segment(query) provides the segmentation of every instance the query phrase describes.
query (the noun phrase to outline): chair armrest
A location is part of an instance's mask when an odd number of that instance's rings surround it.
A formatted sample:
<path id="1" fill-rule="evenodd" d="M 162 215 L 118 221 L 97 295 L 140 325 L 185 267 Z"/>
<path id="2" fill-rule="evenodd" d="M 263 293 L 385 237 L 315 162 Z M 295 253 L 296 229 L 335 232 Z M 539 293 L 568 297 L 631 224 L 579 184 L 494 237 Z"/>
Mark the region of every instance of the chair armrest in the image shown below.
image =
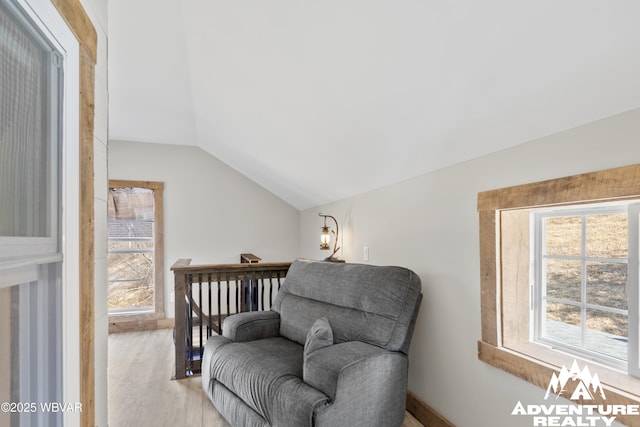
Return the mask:
<path id="1" fill-rule="evenodd" d="M 270 311 L 259 311 L 257 312 L 247 312 L 235 314 L 224 319 L 222 328 L 223 336 L 235 342 L 249 341 L 266 338 L 275 337 L 279 335 L 280 317 L 278 313 Z"/>
<path id="2" fill-rule="evenodd" d="M 405 413 L 408 368 L 408 359 L 403 353 L 390 351 L 364 343 L 353 341 L 325 347 L 309 355 L 304 361 L 303 372 L 304 381 L 323 392 L 332 400 L 331 404 L 318 409 L 316 416 L 317 427 L 341 425 L 365 425 L 371 427 L 380 427 L 401 426 Z"/>

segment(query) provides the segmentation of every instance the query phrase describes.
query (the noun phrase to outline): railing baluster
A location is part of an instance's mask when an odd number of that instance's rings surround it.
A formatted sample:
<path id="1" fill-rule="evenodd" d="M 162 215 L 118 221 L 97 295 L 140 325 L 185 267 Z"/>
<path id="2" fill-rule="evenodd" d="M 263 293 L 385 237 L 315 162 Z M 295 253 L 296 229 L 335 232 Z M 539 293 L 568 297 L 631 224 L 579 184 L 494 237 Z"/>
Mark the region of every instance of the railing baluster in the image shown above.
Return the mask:
<path id="1" fill-rule="evenodd" d="M 232 284 L 230 280 L 230 274 L 228 271 L 226 274 L 226 284 L 229 290 L 229 292 L 231 292 Z M 236 308 L 235 311 L 237 314 L 237 287 L 234 283 L 233 292 L 233 294 L 235 302 L 234 304 Z M 227 314 L 231 314 L 230 312 Z"/>
<path id="2" fill-rule="evenodd" d="M 236 293 L 236 308 L 235 312 L 238 313 L 242 311 L 242 282 L 237 280 L 239 279 L 237 278 L 235 279 Z"/>
<path id="3" fill-rule="evenodd" d="M 213 328 L 212 321 L 212 302 L 211 297 L 212 275 L 210 272 L 208 275 L 208 305 L 207 328 L 207 338 L 212 335 Z"/>
<path id="4" fill-rule="evenodd" d="M 260 280 L 261 284 L 261 290 L 262 294 L 261 298 L 262 302 L 262 311 L 267 311 L 268 309 L 266 301 L 267 294 L 267 290 L 265 282 L 265 272 L 260 272 L 261 278 Z"/>
<path id="5" fill-rule="evenodd" d="M 261 278 L 259 280 L 260 285 L 262 294 L 261 296 L 262 306 L 262 311 L 264 311 L 266 310 L 265 299 L 265 295 L 264 276 L 264 271 L 261 271 L 260 274 Z"/>
<path id="6" fill-rule="evenodd" d="M 245 312 L 250 311 L 250 305 L 248 305 L 248 296 L 250 292 L 250 288 L 247 280 L 246 279 L 246 273 L 244 273 L 243 276 L 242 285 L 243 289 L 242 312 Z"/>
<path id="7" fill-rule="evenodd" d="M 260 283 L 259 272 L 255 272 L 254 275 L 256 277 L 254 282 L 255 294 L 256 294 L 254 299 L 255 301 L 255 305 L 256 311 L 263 311 L 260 306 L 261 302 L 261 291 L 260 287 L 261 285 Z"/>
<path id="8" fill-rule="evenodd" d="M 203 281 L 202 274 L 198 274 L 198 323 L 199 345 L 199 356 L 201 357 L 203 346 L 203 335 L 202 331 L 203 325 L 203 300 L 202 295 L 203 295 L 202 291 Z"/>
<path id="9" fill-rule="evenodd" d="M 231 314 L 231 289 L 229 285 L 229 281 L 227 279 L 227 316 Z"/>
<path id="10" fill-rule="evenodd" d="M 217 331 L 218 335 L 222 335 L 222 324 L 221 303 L 221 287 L 219 282 L 218 281 L 217 290 L 217 314 L 218 318 Z M 212 316 L 212 313 L 209 314 Z"/>
<path id="11" fill-rule="evenodd" d="M 269 278 L 269 307 L 270 309 L 273 302 L 273 277 L 270 273 Z"/>
<path id="12" fill-rule="evenodd" d="M 193 352 L 193 320 L 192 316 L 193 310 L 193 294 L 192 296 L 193 288 L 193 279 L 192 275 L 189 275 L 188 282 L 188 308 L 187 327 L 189 332 L 187 346 L 188 370 L 192 370 Z"/>
<path id="13" fill-rule="evenodd" d="M 251 302 L 250 300 L 251 307 L 250 311 L 258 311 L 258 305 L 259 301 L 258 297 L 258 293 L 257 276 L 255 271 L 251 274 L 252 279 L 250 280 L 251 292 Z"/>

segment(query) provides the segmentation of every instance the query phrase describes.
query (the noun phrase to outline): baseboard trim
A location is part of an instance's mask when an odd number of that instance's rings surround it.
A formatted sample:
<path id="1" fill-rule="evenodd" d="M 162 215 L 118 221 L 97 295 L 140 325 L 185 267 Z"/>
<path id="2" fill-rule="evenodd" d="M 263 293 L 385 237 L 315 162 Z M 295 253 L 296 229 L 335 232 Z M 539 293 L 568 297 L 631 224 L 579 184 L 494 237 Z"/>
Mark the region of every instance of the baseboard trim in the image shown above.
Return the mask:
<path id="1" fill-rule="evenodd" d="M 109 321 L 109 333 L 114 333 L 140 331 L 163 329 L 170 329 L 174 327 L 174 318 L 150 319 L 131 319 L 127 320 L 121 318 L 116 320 L 112 318 Z"/>
<path id="2" fill-rule="evenodd" d="M 455 427 L 455 425 L 450 422 L 440 414 L 423 401 L 411 391 L 407 391 L 407 398 L 406 409 L 410 414 L 426 427 Z"/>

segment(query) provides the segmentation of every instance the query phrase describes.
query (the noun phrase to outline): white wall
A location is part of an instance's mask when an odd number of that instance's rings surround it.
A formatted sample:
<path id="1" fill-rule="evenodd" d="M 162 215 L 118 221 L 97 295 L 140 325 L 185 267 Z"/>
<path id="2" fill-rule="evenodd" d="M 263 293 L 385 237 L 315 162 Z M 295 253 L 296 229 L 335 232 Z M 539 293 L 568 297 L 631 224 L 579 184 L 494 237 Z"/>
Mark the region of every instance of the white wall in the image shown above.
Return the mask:
<path id="1" fill-rule="evenodd" d="M 519 399 L 526 404 L 543 404 L 544 391 L 477 360 L 477 341 L 481 338 L 478 217 L 476 209 L 477 193 L 481 191 L 626 165 L 640 162 L 640 109 L 639 109 L 428 174 L 335 203 L 303 211 L 300 217 L 300 248 L 302 257 L 321 259 L 327 254 L 319 250 L 320 212 L 336 216 L 344 232 L 342 256 L 350 262 L 362 262 L 362 248 L 368 245 L 371 264 L 396 264 L 412 268 L 422 279 L 424 297 L 410 352 L 409 388 L 458 427 L 505 427 L 532 426 L 530 417 L 514 417 L 510 414 Z"/>
<path id="2" fill-rule="evenodd" d="M 291 261 L 298 255 L 299 211 L 220 161 L 197 147 L 133 142 L 109 141 L 109 179 L 164 181 L 165 295 L 166 316 L 173 317 L 174 308 L 170 298 L 173 287 L 173 275 L 169 269 L 174 262 L 181 258 L 192 258 L 192 264 L 237 263 L 241 253 L 253 253 L 262 258 L 264 262 Z"/>

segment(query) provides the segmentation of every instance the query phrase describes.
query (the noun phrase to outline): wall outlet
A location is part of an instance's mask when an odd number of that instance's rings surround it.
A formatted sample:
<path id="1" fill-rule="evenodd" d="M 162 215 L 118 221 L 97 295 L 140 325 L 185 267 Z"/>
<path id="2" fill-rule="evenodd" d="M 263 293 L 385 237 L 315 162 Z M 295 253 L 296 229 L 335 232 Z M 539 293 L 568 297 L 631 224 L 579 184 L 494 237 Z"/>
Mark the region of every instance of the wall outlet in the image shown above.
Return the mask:
<path id="1" fill-rule="evenodd" d="M 369 261 L 369 250 L 368 246 L 364 246 L 363 249 L 363 261 Z"/>
<path id="2" fill-rule="evenodd" d="M 170 297 L 170 302 L 173 303 L 175 302 L 175 299 L 174 292 L 171 292 Z"/>

